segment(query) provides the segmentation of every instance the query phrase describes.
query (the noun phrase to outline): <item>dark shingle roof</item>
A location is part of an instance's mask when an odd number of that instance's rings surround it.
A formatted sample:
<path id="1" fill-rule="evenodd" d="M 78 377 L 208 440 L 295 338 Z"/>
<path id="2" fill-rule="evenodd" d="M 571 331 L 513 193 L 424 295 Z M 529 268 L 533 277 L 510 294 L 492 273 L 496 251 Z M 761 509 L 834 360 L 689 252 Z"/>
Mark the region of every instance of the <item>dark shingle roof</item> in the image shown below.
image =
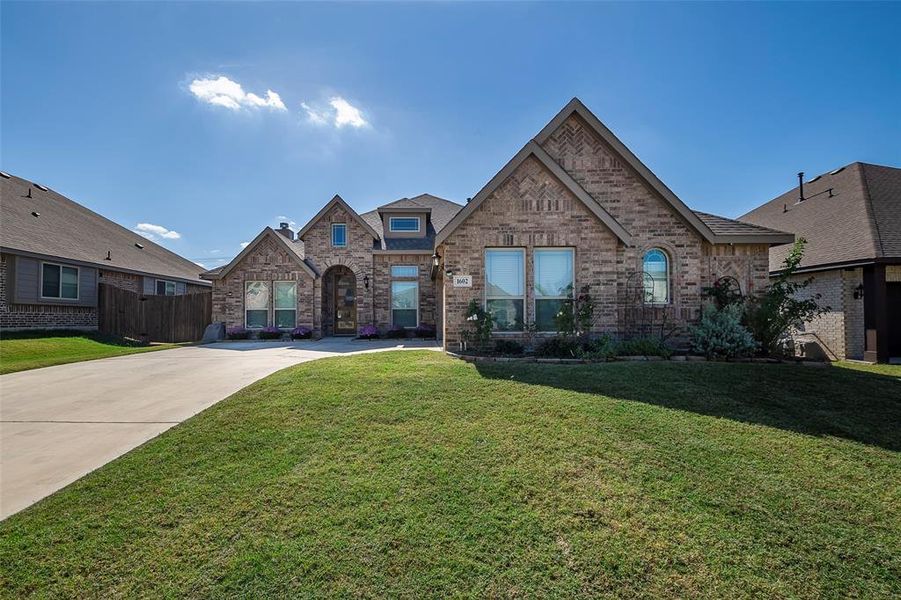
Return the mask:
<path id="1" fill-rule="evenodd" d="M 203 268 L 71 200 L 52 190 L 46 189 L 19 177 L 0 177 L 0 199 L 2 203 L 2 226 L 0 230 L 0 245 L 6 250 L 23 252 L 92 264 L 111 270 L 121 270 L 183 280 L 204 285 L 210 285 L 198 277 Z M 112 260 L 106 260 L 108 252 Z M 27 197 L 30 188 L 31 198 Z M 32 216 L 34 211 L 39 217 Z"/>
<path id="2" fill-rule="evenodd" d="M 743 222 L 789 231 L 808 241 L 801 268 L 886 258 L 901 258 L 901 169 L 856 162 L 812 179 L 804 184 L 805 201 L 798 202 L 800 190 L 796 187 L 741 217 Z M 789 250 L 789 244 L 772 248 L 770 252 L 770 269 L 775 271 L 780 268 Z"/>
<path id="3" fill-rule="evenodd" d="M 454 202 L 428 194 L 422 194 L 411 198 L 404 198 L 381 206 L 377 209 L 361 214 L 361 218 L 375 230 L 381 238 L 375 245 L 375 249 L 392 250 L 424 250 L 433 249 L 435 236 L 441 229 L 447 225 L 462 206 Z M 378 211 L 386 208 L 395 209 L 408 209 L 412 211 L 429 209 L 429 224 L 424 238 L 386 238 L 384 234 L 381 216 Z"/>

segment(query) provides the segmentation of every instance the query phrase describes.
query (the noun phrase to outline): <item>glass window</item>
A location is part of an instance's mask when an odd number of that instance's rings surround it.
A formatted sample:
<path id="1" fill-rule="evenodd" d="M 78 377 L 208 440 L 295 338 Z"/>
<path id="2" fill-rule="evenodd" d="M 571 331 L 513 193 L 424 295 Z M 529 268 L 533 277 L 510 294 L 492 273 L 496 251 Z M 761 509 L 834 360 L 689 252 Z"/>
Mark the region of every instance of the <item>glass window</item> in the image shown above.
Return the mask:
<path id="1" fill-rule="evenodd" d="M 254 281 L 248 281 L 245 285 L 245 325 L 249 328 L 261 328 L 267 326 L 268 322 L 268 314 L 270 294 L 268 282 Z"/>
<path id="2" fill-rule="evenodd" d="M 648 251 L 644 256 L 643 262 L 644 280 L 644 294 L 646 303 L 653 303 L 664 304 L 669 302 L 669 280 L 668 257 L 662 250 L 654 248 Z"/>
<path id="3" fill-rule="evenodd" d="M 45 298 L 78 299 L 79 295 L 79 272 L 78 268 L 51 264 L 42 264 L 42 273 L 41 296 Z"/>
<path id="4" fill-rule="evenodd" d="M 395 265 L 391 267 L 391 278 L 418 278 L 418 266 L 409 266 Z"/>
<path id="5" fill-rule="evenodd" d="M 392 325 L 396 327 L 415 328 L 418 324 L 418 304 L 419 286 L 417 281 L 393 281 L 391 285 L 392 297 Z"/>
<path id="6" fill-rule="evenodd" d="M 391 232 L 420 232 L 420 217 L 389 217 L 389 228 Z"/>
<path id="7" fill-rule="evenodd" d="M 534 277 L 535 311 L 534 317 L 537 330 L 543 332 L 555 331 L 557 328 L 555 318 L 562 307 L 565 300 L 573 297 L 574 283 L 573 252 L 572 248 L 548 248 L 534 250 Z"/>
<path id="8" fill-rule="evenodd" d="M 297 288 L 296 282 L 274 282 L 274 308 L 275 326 L 281 328 L 294 328 L 296 324 Z"/>
<path id="9" fill-rule="evenodd" d="M 486 308 L 494 317 L 496 331 L 522 331 L 524 324 L 524 249 L 492 249 L 485 252 L 486 292 Z"/>
<path id="10" fill-rule="evenodd" d="M 336 223 L 331 225 L 332 245 L 336 247 L 345 247 L 347 244 L 347 225 Z"/>
<path id="11" fill-rule="evenodd" d="M 156 291 L 157 295 L 176 295 L 176 283 L 171 281 L 157 280 L 156 285 Z"/>

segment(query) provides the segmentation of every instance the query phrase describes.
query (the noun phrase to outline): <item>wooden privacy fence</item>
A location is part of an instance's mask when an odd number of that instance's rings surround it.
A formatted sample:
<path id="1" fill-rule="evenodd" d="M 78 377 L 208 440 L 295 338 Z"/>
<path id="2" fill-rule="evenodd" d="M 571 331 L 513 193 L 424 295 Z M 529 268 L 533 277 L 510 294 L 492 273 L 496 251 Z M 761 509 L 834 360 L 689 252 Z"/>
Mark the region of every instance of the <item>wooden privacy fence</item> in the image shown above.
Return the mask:
<path id="1" fill-rule="evenodd" d="M 159 342 L 183 342 L 200 340 L 207 325 L 211 322 L 212 294 L 208 292 L 171 296 L 142 295 L 107 284 L 100 284 L 98 294 L 98 324 L 100 332 L 116 335 Z"/>

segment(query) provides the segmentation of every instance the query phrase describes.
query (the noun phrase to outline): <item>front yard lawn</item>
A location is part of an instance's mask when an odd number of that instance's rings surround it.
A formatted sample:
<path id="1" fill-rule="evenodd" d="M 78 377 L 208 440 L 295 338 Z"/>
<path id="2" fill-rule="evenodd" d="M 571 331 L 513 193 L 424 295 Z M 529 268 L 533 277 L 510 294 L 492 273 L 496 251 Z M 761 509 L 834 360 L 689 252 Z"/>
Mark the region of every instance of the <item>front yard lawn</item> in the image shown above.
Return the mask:
<path id="1" fill-rule="evenodd" d="M 307 363 L 268 377 L 23 512 L 0 524 L 0 584 L 6 596 L 116 597 L 135 596 L 240 597 L 421 596 L 816 597 L 899 597 L 901 586 L 901 369 L 875 373 L 846 368 L 756 364 L 613 363 L 596 365 L 468 364 L 433 351 L 357 355 Z"/>
<path id="2" fill-rule="evenodd" d="M 145 346 L 130 344 L 121 339 L 87 332 L 82 333 L 54 331 L 41 332 L 4 333 L 0 343 L 0 374 L 81 361 L 172 348 L 174 344 L 160 344 Z"/>

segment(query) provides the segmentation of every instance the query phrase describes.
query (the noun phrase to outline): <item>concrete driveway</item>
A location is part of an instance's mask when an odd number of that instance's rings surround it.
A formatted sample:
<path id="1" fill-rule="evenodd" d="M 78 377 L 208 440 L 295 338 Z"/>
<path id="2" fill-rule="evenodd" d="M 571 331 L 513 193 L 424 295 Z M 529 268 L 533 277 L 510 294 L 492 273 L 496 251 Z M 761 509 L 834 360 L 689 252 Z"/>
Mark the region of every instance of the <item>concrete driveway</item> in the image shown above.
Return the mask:
<path id="1" fill-rule="evenodd" d="M 231 342 L 197 346 L 56 366 L 0 376 L 0 520 L 21 510 L 261 378 L 288 366 L 330 356 L 401 349 L 439 348 L 434 342 L 387 340 L 367 343 L 346 338 L 330 338 L 319 341 L 285 343 L 263 342 Z"/>

